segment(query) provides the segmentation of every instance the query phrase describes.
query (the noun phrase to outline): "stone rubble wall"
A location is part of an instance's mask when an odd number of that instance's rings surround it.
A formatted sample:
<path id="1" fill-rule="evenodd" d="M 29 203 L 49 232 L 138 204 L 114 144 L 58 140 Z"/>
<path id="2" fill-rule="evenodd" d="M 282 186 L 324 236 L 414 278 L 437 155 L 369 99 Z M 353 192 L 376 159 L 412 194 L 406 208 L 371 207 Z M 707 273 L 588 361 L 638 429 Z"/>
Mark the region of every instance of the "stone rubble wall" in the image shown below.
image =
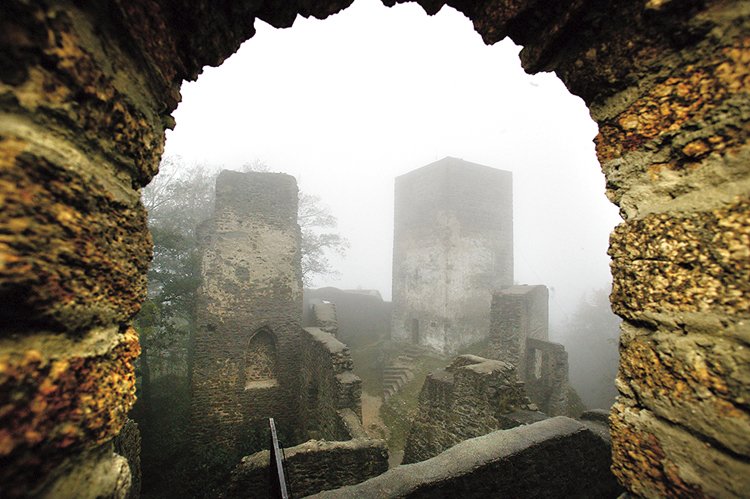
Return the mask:
<path id="1" fill-rule="evenodd" d="M 567 415 L 569 411 L 568 395 L 569 387 L 569 376 L 568 355 L 563 345 L 551 342 L 528 338 L 526 342 L 526 354 L 527 360 L 525 364 L 526 372 L 523 377 L 526 392 L 531 400 L 538 405 L 541 411 L 551 416 Z"/>
<path id="2" fill-rule="evenodd" d="M 421 498 L 446 497 L 484 498 L 489 497 L 566 497 L 589 498 L 617 497 L 621 491 L 609 469 L 611 463 L 609 442 L 583 423 L 561 416 L 528 425 L 498 431 L 465 441 L 426 461 L 399 466 L 383 474 L 359 484 L 317 494 L 313 498 L 345 498 L 378 499 L 388 497 Z"/>
<path id="3" fill-rule="evenodd" d="M 186 7 L 167 0 L 95 2 L 5 0 L 0 6 L 0 254 L 0 484 L 6 497 L 59 494 L 66 483 L 93 496 L 122 496 L 130 485 L 124 460 L 112 452 L 111 439 L 119 432 L 134 401 L 134 360 L 139 352 L 137 336 L 128 325 L 144 299 L 151 244 L 139 190 L 155 174 L 183 80 L 194 80 L 205 65 L 217 66 L 253 35 L 256 17 L 276 27 L 291 27 L 297 15 L 324 18 L 352 4 L 350 0 L 268 2 L 196 0 Z M 750 319 L 750 125 L 750 7 L 747 2 L 718 0 L 589 2 L 570 0 L 545 4 L 529 0 L 510 2 L 418 1 L 430 15 L 449 4 L 467 16 L 485 43 L 493 44 L 507 36 L 523 48 L 519 56 L 527 72 L 553 71 L 586 104 L 599 127 L 595 148 L 606 179 L 606 195 L 621 208 L 624 221 L 611 236 L 614 311 L 624 319 L 617 384 L 620 395 L 611 412 L 614 472 L 631 493 L 644 496 L 741 495 L 750 488 L 750 368 L 747 324 Z M 99 473 L 96 480 L 80 481 L 83 471 Z"/>
<path id="4" fill-rule="evenodd" d="M 192 340 L 191 403 L 191 424 L 196 446 L 211 449 L 222 447 L 235 454 L 267 448 L 268 417 L 274 417 L 283 442 L 298 443 L 304 438 L 299 430 L 299 387 L 301 298 L 300 231 L 297 221 L 297 187 L 294 178 L 284 174 L 222 171 L 216 181 L 216 197 L 214 217 L 200 226 L 199 236 L 202 252 L 201 281 L 196 300 L 196 330 Z M 259 375 L 263 380 L 251 383 Z"/>
<path id="5" fill-rule="evenodd" d="M 134 420 L 128 419 L 122 430 L 113 440 L 114 448 L 115 452 L 127 460 L 131 478 L 131 485 L 129 490 L 125 499 L 136 499 L 140 498 L 141 484 L 141 436 L 138 425 Z"/>
<path id="6" fill-rule="evenodd" d="M 320 328 L 321 330 L 334 336 L 338 336 L 338 322 L 336 305 L 333 303 L 319 301 L 311 304 L 314 327 Z"/>
<path id="7" fill-rule="evenodd" d="M 516 366 L 520 379 L 525 385 L 528 396 L 544 413 L 551 416 L 568 415 L 569 411 L 568 396 L 569 386 L 568 355 L 562 345 L 548 341 L 549 305 L 548 289 L 542 285 L 517 285 L 493 293 L 488 351 L 488 357 L 502 360 Z"/>
<path id="8" fill-rule="evenodd" d="M 303 497 L 323 491 L 359 483 L 383 473 L 388 470 L 388 451 L 384 441 L 357 438 L 345 441 L 331 441 L 311 440 L 291 448 L 284 449 L 285 463 L 285 475 L 291 497 Z M 265 450 L 244 458 L 232 473 L 227 498 L 269 497 L 270 470 L 270 452 Z"/>
<path id="9" fill-rule="evenodd" d="M 344 409 L 349 409 L 361 420 L 361 380 L 352 371 L 353 364 L 349 349 L 332 335 L 318 328 L 303 328 L 300 349 L 301 355 L 299 367 L 300 373 L 300 397 L 299 404 L 301 433 L 307 437 L 333 441 L 350 439 L 351 435 L 343 424 L 339 412 Z"/>
<path id="10" fill-rule="evenodd" d="M 471 355 L 463 355 L 456 358 L 447 368 L 438 370 L 428 375 L 420 393 L 418 405 L 405 445 L 403 463 L 406 464 L 426 460 L 467 439 L 487 434 L 496 430 L 509 428 L 521 424 L 513 413 L 520 411 L 528 411 L 531 405 L 526 395 L 523 384 L 518 381 L 515 368 L 511 365 L 502 361 L 490 360 Z"/>
<path id="11" fill-rule="evenodd" d="M 389 337 L 391 318 L 391 302 L 384 302 L 378 291 L 369 293 L 365 290 L 343 290 L 331 287 L 315 289 L 305 289 L 303 298 L 307 304 L 303 320 L 303 326 L 315 326 L 309 312 L 309 304 L 317 300 L 324 300 L 335 304 L 338 330 L 336 336 L 344 343 L 352 347 L 374 343 L 380 339 Z"/>
<path id="12" fill-rule="evenodd" d="M 505 289 L 495 291 L 492 295 L 492 301 L 490 313 L 491 317 L 489 335 L 488 357 L 508 362 L 517 367 L 519 374 L 524 378 L 526 371 L 526 342 L 528 338 L 548 341 L 549 316 L 549 300 L 547 286 L 539 285 L 516 285 Z"/>

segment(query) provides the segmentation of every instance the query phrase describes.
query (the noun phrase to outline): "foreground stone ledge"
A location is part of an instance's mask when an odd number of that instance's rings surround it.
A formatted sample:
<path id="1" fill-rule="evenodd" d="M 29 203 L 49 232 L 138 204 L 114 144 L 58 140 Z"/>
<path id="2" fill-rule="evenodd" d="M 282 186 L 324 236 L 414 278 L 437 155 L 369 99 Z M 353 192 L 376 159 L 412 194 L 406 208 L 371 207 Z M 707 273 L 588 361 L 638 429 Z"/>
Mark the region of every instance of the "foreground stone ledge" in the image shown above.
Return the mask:
<path id="1" fill-rule="evenodd" d="M 609 470 L 610 458 L 609 444 L 586 428 L 585 424 L 560 416 L 530 425 L 499 431 L 465 441 L 426 461 L 400 466 L 363 483 L 317 494 L 317 498 L 344 498 L 437 497 L 616 497 L 620 491 Z"/>
<path id="2" fill-rule="evenodd" d="M 388 470 L 388 450 L 385 441 L 365 438 L 356 438 L 348 441 L 333 441 L 311 440 L 294 447 L 284 449 L 285 463 L 285 472 L 289 487 L 295 497 L 302 497 L 321 491 L 358 483 L 383 473 Z M 232 473 L 231 483 L 227 496 L 231 498 L 264 497 L 268 495 L 270 479 L 270 452 L 265 450 L 244 458 Z"/>
<path id="3" fill-rule="evenodd" d="M 56 351 L 54 344 L 65 340 L 51 339 L 52 347 L 45 351 L 32 348 L 21 351 L 0 353 L 0 483 L 4 484 L 4 495 L 24 494 L 33 489 L 33 485 L 39 483 L 39 478 L 61 464 L 67 457 L 102 444 L 117 435 L 127 418 L 127 413 L 135 401 L 135 376 L 133 362 L 140 352 L 136 331 L 130 328 L 121 334 L 115 329 L 95 335 L 88 344 L 89 354 L 84 353 L 88 348 L 71 349 L 70 356 L 64 350 Z M 35 338 L 40 346 L 46 343 L 40 338 Z"/>
<path id="4" fill-rule="evenodd" d="M 613 407 L 610 417 L 613 459 L 617 466 L 613 467 L 613 471 L 620 481 L 625 482 L 632 493 L 644 497 L 744 497 L 750 489 L 750 463 L 745 459 L 722 451 L 681 428 L 655 416 L 652 412 L 632 406 L 632 401 L 621 397 Z"/>

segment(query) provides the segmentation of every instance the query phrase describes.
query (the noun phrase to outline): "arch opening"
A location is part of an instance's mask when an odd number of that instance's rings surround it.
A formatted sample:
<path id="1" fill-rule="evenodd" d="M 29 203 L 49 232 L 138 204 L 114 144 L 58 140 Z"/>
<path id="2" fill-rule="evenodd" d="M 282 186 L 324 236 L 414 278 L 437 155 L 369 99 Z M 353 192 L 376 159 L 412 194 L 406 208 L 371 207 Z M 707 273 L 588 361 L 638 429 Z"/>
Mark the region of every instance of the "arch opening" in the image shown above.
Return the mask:
<path id="1" fill-rule="evenodd" d="M 272 332 L 269 328 L 263 327 L 253 334 L 248 343 L 244 356 L 244 364 L 245 390 L 268 388 L 278 386 L 278 358 L 275 338 Z"/>

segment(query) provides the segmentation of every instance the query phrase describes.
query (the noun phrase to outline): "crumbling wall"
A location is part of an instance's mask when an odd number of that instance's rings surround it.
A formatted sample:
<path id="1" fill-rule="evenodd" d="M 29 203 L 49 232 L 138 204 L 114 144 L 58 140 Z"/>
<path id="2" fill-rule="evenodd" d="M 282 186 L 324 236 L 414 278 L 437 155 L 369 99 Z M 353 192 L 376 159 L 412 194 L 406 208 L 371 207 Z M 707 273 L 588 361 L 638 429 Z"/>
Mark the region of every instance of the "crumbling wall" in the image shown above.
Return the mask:
<path id="1" fill-rule="evenodd" d="M 299 423 L 301 435 L 305 438 L 311 438 L 335 441 L 352 438 L 339 414 L 342 409 L 349 409 L 361 420 L 361 380 L 352 371 L 353 364 L 348 347 L 339 341 L 332 335 L 317 328 L 305 328 L 301 335 L 299 372 L 300 376 Z"/>
<path id="2" fill-rule="evenodd" d="M 201 226 L 199 236 L 202 251 L 201 272 L 202 282 L 197 294 L 196 327 L 192 348 L 191 399 L 191 423 L 196 444 L 210 449 L 223 448 L 231 452 L 259 450 L 267 446 L 267 419 L 274 416 L 282 439 L 286 444 L 299 442 L 299 392 L 301 288 L 300 251 L 300 230 L 297 224 L 297 187 L 294 178 L 284 174 L 222 171 L 216 181 L 216 204 L 213 218 Z"/>
<path id="3" fill-rule="evenodd" d="M 508 362 L 517 367 L 518 371 L 522 376 L 526 371 L 526 342 L 528 338 L 548 341 L 549 321 L 549 300 L 547 286 L 539 285 L 515 285 L 506 289 L 494 291 L 492 296 L 490 328 L 488 349 L 490 357 Z"/>
<path id="4" fill-rule="evenodd" d="M 388 468 L 388 451 L 384 441 L 359 438 L 345 441 L 328 441 L 312 440 L 291 448 L 284 449 L 285 463 L 285 475 L 290 493 L 294 497 L 303 497 L 323 491 L 359 483 L 385 472 Z M 270 452 L 266 450 L 243 458 L 240 464 L 233 470 L 227 498 L 269 497 L 270 470 Z"/>
<path id="5" fill-rule="evenodd" d="M 463 355 L 456 358 L 447 368 L 438 370 L 429 374 L 420 392 L 418 406 L 405 444 L 403 464 L 426 460 L 438 454 L 464 440 L 546 417 L 528 410 L 530 405 L 522 383 L 518 381 L 515 368 L 507 363 L 469 355 Z"/>
<path id="6" fill-rule="evenodd" d="M 126 499 L 136 499 L 140 498 L 141 484 L 141 436 L 138 425 L 134 420 L 128 419 L 120 433 L 113 439 L 114 449 L 116 453 L 122 456 L 127 460 L 131 478 L 131 484 L 130 489 L 127 494 Z"/>
<path id="7" fill-rule="evenodd" d="M 352 1 L 300 2 L 194 1 L 187 7 L 160 0 L 99 3 L 5 0 L 0 6 L 0 196 L 4 204 L 0 216 L 0 392 L 3 415 L 0 424 L 0 481 L 7 496 L 42 494 L 64 481 L 94 496 L 119 495 L 127 486 L 125 459 L 113 455 L 110 440 L 118 433 L 134 400 L 133 360 L 140 348 L 128 325 L 144 297 L 151 243 L 138 191 L 155 173 L 183 80 L 194 80 L 205 65 L 218 65 L 253 34 L 256 17 L 278 27 L 290 27 L 298 14 L 324 18 L 349 5 Z M 750 488 L 750 427 L 747 322 L 750 318 L 750 259 L 747 252 L 750 227 L 749 12 L 747 2 L 690 1 L 555 2 L 540 10 L 538 1 L 450 3 L 470 19 L 485 43 L 492 44 L 508 36 L 524 47 L 519 56 L 527 72 L 554 71 L 572 93 L 584 99 L 599 127 L 597 153 L 607 180 L 607 193 L 626 219 L 611 237 L 614 311 L 624 318 L 617 402 L 612 408 L 613 470 L 630 491 L 643 495 L 740 495 Z M 426 12 L 435 14 L 445 3 L 422 0 Z M 80 480 L 94 469 L 101 480 Z"/>
<path id="8" fill-rule="evenodd" d="M 324 300 L 335 304 L 338 329 L 336 335 L 342 342 L 352 347 L 373 343 L 389 336 L 391 321 L 391 302 L 384 302 L 378 291 L 372 290 L 342 290 L 330 287 L 315 289 L 305 289 L 304 294 L 304 300 L 309 304 L 317 300 Z M 315 326 L 307 305 L 303 317 L 304 325 Z"/>
<path id="9" fill-rule="evenodd" d="M 488 330 L 491 293 L 493 289 L 511 285 L 513 281 L 512 180 L 511 173 L 453 158 L 444 159 L 395 178 L 395 197 L 393 273 L 393 306 L 392 339 L 427 346 L 441 352 L 450 353 L 485 338 Z"/>
<path id="10" fill-rule="evenodd" d="M 352 361 L 348 347 L 336 339 L 333 335 L 318 328 L 303 328 L 300 340 L 300 369 L 299 433 L 310 440 L 302 444 L 284 449 L 287 478 L 292 494 L 296 497 L 359 482 L 383 472 L 388 469 L 388 451 L 383 441 L 369 439 L 362 427 L 361 402 L 361 381 L 352 371 Z M 263 497 L 268 495 L 270 451 L 264 450 L 243 458 L 233 472 L 229 489 L 229 497 Z"/>
<path id="11" fill-rule="evenodd" d="M 338 321 L 335 303 L 320 301 L 316 301 L 310 305 L 314 322 L 313 326 L 319 328 L 324 332 L 329 333 L 335 337 L 338 333 Z"/>
<path id="12" fill-rule="evenodd" d="M 529 398 L 537 404 L 542 412 L 551 416 L 567 415 L 569 406 L 568 400 L 569 382 L 568 357 L 567 353 L 562 345 L 555 343 L 529 338 L 526 342 L 526 353 L 525 372 L 522 378 Z"/>
<path id="13" fill-rule="evenodd" d="M 517 285 L 493 293 L 488 350 L 488 357 L 502 360 L 516 366 L 520 379 L 526 386 L 526 392 L 531 400 L 546 414 L 552 416 L 569 414 L 568 394 L 569 390 L 568 359 L 567 353 L 562 345 L 548 341 L 548 291 L 545 285 Z"/>
<path id="14" fill-rule="evenodd" d="M 490 497 L 572 497 L 589 498 L 618 497 L 620 490 L 610 471 L 610 444 L 601 432 L 591 430 L 583 423 L 564 417 L 557 417 L 532 424 L 495 432 L 465 441 L 426 461 L 400 466 L 362 483 L 314 495 L 319 498 L 360 498 L 407 497 L 411 498 L 454 497 L 485 498 Z"/>

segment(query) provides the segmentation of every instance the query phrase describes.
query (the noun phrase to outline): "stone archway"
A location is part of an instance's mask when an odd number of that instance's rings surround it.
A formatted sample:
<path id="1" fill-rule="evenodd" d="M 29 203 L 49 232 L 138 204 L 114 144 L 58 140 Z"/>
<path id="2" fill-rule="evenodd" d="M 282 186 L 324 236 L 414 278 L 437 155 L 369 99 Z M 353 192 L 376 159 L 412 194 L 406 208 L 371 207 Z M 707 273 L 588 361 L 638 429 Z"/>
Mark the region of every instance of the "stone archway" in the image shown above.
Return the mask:
<path id="1" fill-rule="evenodd" d="M 276 343 L 273 334 L 269 328 L 264 327 L 254 333 L 250 339 L 245 351 L 244 366 L 245 389 L 262 388 L 277 386 L 278 382 L 278 367 L 277 369 L 278 358 L 276 348 Z"/>
<path id="2" fill-rule="evenodd" d="M 252 34 L 255 17 L 278 27 L 291 26 L 297 14 L 324 18 L 349 5 L 349 0 L 320 2 L 261 2 L 146 0 L 81 3 L 8 0 L 0 8 L 0 264 L 0 483 L 9 496 L 27 493 L 62 494 L 74 484 L 104 496 L 127 489 L 128 469 L 107 443 L 121 428 L 134 397 L 133 361 L 140 347 L 128 322 L 144 297 L 151 244 L 137 190 L 155 173 L 182 79 L 194 79 L 204 65 L 218 65 Z M 640 495 L 738 494 L 749 488 L 750 423 L 747 321 L 750 316 L 750 166 L 748 140 L 750 108 L 750 13 L 744 1 L 623 0 L 616 2 L 561 1 L 550 5 L 535 0 L 447 2 L 470 18 L 487 44 L 508 36 L 525 47 L 520 56 L 527 71 L 555 71 L 571 92 L 583 98 L 599 126 L 597 153 L 606 175 L 608 197 L 620 206 L 625 222 L 612 234 L 613 309 L 624 318 L 618 400 L 611 412 L 614 470 L 624 487 Z M 427 14 L 438 11 L 446 2 L 421 0 Z"/>

